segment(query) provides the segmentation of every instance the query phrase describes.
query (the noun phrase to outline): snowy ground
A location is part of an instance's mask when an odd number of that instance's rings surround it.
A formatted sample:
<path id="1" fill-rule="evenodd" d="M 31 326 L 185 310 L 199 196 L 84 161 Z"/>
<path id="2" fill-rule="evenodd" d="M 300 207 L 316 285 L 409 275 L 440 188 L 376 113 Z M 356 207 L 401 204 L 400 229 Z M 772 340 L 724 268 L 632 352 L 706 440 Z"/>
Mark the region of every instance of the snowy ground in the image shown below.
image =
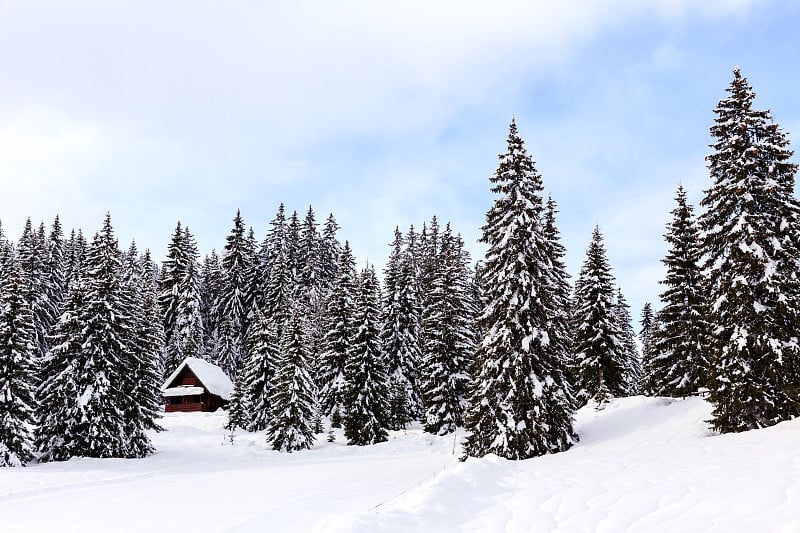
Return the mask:
<path id="1" fill-rule="evenodd" d="M 568 452 L 517 463 L 490 457 L 458 464 L 453 455 L 453 438 L 429 436 L 417 430 L 393 433 L 390 442 L 362 448 L 321 441 L 313 450 L 285 455 L 265 449 L 263 435 L 238 435 L 233 446 L 224 441 L 223 417 L 205 414 L 169 414 L 163 422 L 169 431 L 153 436 L 160 453 L 144 460 L 77 460 L 0 471 L 0 531 L 125 531 L 412 532 L 651 531 L 800 532 L 800 420 L 745 434 L 720 436 L 707 435 L 708 405 L 698 398 L 680 401 L 636 397 L 616 401 L 601 412 L 586 408 L 577 415 L 582 442 Z"/>

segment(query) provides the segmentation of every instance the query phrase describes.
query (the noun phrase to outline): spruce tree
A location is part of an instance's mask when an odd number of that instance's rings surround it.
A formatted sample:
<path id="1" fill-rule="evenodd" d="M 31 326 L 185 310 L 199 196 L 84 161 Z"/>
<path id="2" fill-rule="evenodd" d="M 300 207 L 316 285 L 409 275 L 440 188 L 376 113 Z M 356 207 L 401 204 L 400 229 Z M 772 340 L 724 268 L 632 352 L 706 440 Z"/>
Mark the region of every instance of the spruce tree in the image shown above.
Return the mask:
<path id="1" fill-rule="evenodd" d="M 390 424 L 392 429 L 401 429 L 420 416 L 422 408 L 418 378 L 421 353 L 419 336 L 421 323 L 419 298 L 416 292 L 417 281 L 414 272 L 410 254 L 406 247 L 401 232 L 396 228 L 391 253 L 384 271 L 383 328 L 381 332 L 382 347 L 386 358 L 389 379 L 390 409 Z"/>
<path id="2" fill-rule="evenodd" d="M 234 226 L 227 238 L 221 263 L 224 276 L 224 282 L 219 301 L 218 312 L 224 327 L 219 327 L 220 345 L 217 362 L 231 379 L 235 380 L 241 364 L 241 357 L 252 304 L 251 286 L 248 276 L 255 253 L 251 248 L 252 244 L 245 233 L 244 222 L 238 209 L 234 221 Z"/>
<path id="3" fill-rule="evenodd" d="M 82 230 L 78 229 L 77 233 L 73 229 L 67 247 L 68 252 L 65 259 L 66 263 L 65 267 L 67 287 L 71 286 L 71 284 L 81 278 L 87 245 L 85 238 L 83 235 Z"/>
<path id="4" fill-rule="evenodd" d="M 2 221 L 0 221 L 0 291 L 3 287 L 10 275 L 12 260 L 14 256 L 13 247 L 5 235 L 2 225 Z"/>
<path id="5" fill-rule="evenodd" d="M 349 348 L 356 331 L 355 317 L 356 305 L 356 277 L 355 262 L 348 242 L 346 240 L 339 258 L 338 275 L 327 303 L 324 319 L 325 327 L 325 335 L 322 342 L 322 351 L 318 373 L 318 379 L 321 387 L 320 394 L 320 403 L 323 414 L 329 416 L 334 427 L 340 427 L 345 401 L 345 370 Z"/>
<path id="6" fill-rule="evenodd" d="M 200 308 L 204 334 L 203 343 L 203 358 L 210 361 L 217 361 L 217 346 L 219 333 L 218 328 L 220 320 L 218 313 L 218 307 L 224 283 L 224 276 L 216 251 L 212 249 L 211 253 L 205 256 L 201 270 L 201 277 Z"/>
<path id="7" fill-rule="evenodd" d="M 707 350 L 709 339 L 706 318 L 708 314 L 703 290 L 700 266 L 701 254 L 698 241 L 699 237 L 694 218 L 692 206 L 688 203 L 685 190 L 679 186 L 676 197 L 677 207 L 672 211 L 673 219 L 668 225 L 665 238 L 670 248 L 663 262 L 667 269 L 666 277 L 661 283 L 668 288 L 661 294 L 662 308 L 659 312 L 659 328 L 650 332 L 648 341 L 653 352 L 649 366 L 649 380 L 653 395 L 685 397 L 695 393 L 707 384 L 706 375 L 709 369 Z"/>
<path id="8" fill-rule="evenodd" d="M 32 439 L 29 428 L 33 423 L 33 396 L 32 392 L 34 351 L 33 336 L 33 316 L 23 296 L 24 287 L 20 273 L 13 261 L 9 266 L 9 271 L 0 290 L 0 467 L 10 467 L 24 466 L 33 459 Z"/>
<path id="9" fill-rule="evenodd" d="M 160 347 L 156 344 L 160 339 L 151 337 L 152 330 L 147 322 L 145 303 L 153 304 L 154 298 L 144 271 L 135 243 L 132 243 L 124 257 L 121 275 L 121 294 L 120 301 L 124 314 L 124 346 L 122 350 L 124 369 L 121 375 L 124 382 L 117 385 L 125 391 L 124 404 L 119 407 L 124 409 L 126 444 L 125 456 L 130 457 L 142 457 L 155 452 L 145 431 L 152 429 L 161 430 L 156 421 L 160 414 L 162 403 L 160 392 L 161 379 L 160 362 L 157 358 L 160 353 Z"/>
<path id="10" fill-rule="evenodd" d="M 44 315 L 45 319 L 44 328 L 46 332 L 45 343 L 43 347 L 42 356 L 49 348 L 49 336 L 55 323 L 60 315 L 67 288 L 65 268 L 65 245 L 60 220 L 57 215 L 52 225 L 45 248 L 46 254 L 44 267 L 43 296 Z"/>
<path id="11" fill-rule="evenodd" d="M 385 441 L 388 437 L 388 380 L 380 340 L 380 299 L 378 282 L 374 270 L 368 266 L 360 273 L 357 282 L 353 323 L 356 329 L 347 349 L 347 359 L 344 371 L 344 407 L 343 418 L 345 435 L 350 445 L 367 445 Z"/>
<path id="12" fill-rule="evenodd" d="M 160 301 L 164 310 L 166 333 L 166 359 L 163 364 L 165 376 L 170 375 L 186 357 L 201 357 L 204 353 L 204 329 L 202 319 L 202 304 L 200 267 L 198 263 L 198 252 L 195 240 L 188 227 L 181 229 L 180 222 L 176 231 L 178 234 L 170 245 L 169 256 L 162 270 Z"/>
<path id="13" fill-rule="evenodd" d="M 339 257 L 342 251 L 342 245 L 337 238 L 337 233 L 340 228 L 332 212 L 328 217 L 323 227 L 320 244 L 319 257 L 319 261 L 320 281 L 323 288 L 323 292 L 325 299 L 329 296 L 335 283 L 338 271 Z"/>
<path id="14" fill-rule="evenodd" d="M 178 316 L 179 284 L 185 273 L 186 265 L 183 227 L 179 220 L 167 248 L 167 257 L 164 261 L 160 273 L 160 279 L 159 302 L 163 319 L 163 327 L 166 341 L 170 343 Z M 164 367 L 171 368 L 167 375 L 178 365 L 173 366 L 173 362 L 169 361 Z"/>
<path id="15" fill-rule="evenodd" d="M 42 454 L 48 459 L 64 459 L 74 456 L 99 457 L 130 457 L 150 452 L 146 435 L 131 433 L 137 424 L 129 418 L 130 403 L 137 400 L 132 397 L 131 376 L 133 364 L 130 351 L 131 326 L 132 322 L 126 302 L 121 275 L 121 257 L 108 214 L 102 229 L 95 237 L 86 254 L 84 282 L 77 285 L 78 290 L 84 294 L 72 296 L 71 306 L 80 303 L 74 310 L 67 307 L 66 320 L 63 314 L 56 332 L 57 343 L 51 351 L 55 356 L 43 366 L 57 371 L 42 383 L 40 394 L 51 407 L 53 400 L 61 402 L 46 413 L 39 441 L 43 444 Z M 145 440 L 132 449 L 131 438 L 137 436 Z M 65 362 L 60 360 L 64 355 L 69 359 Z"/>
<path id="16" fill-rule="evenodd" d="M 262 312 L 258 310 L 248 332 L 246 345 L 247 349 L 247 356 L 244 374 L 241 378 L 245 387 L 250 411 L 250 424 L 248 430 L 259 431 L 266 429 L 272 409 L 271 397 L 276 373 L 279 367 L 279 358 L 280 348 L 275 326 Z"/>
<path id="17" fill-rule="evenodd" d="M 620 288 L 618 288 L 615 302 L 614 303 L 614 314 L 621 334 L 622 344 L 622 359 L 624 363 L 625 371 L 625 382 L 627 393 L 633 395 L 640 393 L 639 385 L 642 379 L 643 373 L 641 359 L 636 341 L 636 335 L 632 323 L 632 319 L 629 306 Z"/>
<path id="18" fill-rule="evenodd" d="M 228 406 L 228 417 L 224 428 L 232 432 L 238 428 L 248 430 L 252 428 L 251 419 L 250 406 L 248 401 L 245 377 L 241 375 L 235 380 L 230 402 Z"/>
<path id="19" fill-rule="evenodd" d="M 580 383 L 572 359 L 572 333 L 570 325 L 571 295 L 570 277 L 564 259 L 567 251 L 561 242 L 560 233 L 556 221 L 556 215 L 558 211 L 556 203 L 552 198 L 548 196 L 543 217 L 543 228 L 546 245 L 546 254 L 551 266 L 548 277 L 545 281 L 545 287 L 549 309 L 553 310 L 549 320 L 548 337 L 551 346 L 557 354 L 563 375 L 566 381 L 565 394 L 569 395 L 570 403 L 575 410 L 578 406 L 578 402 L 574 395 L 574 388 Z M 476 282 L 475 286 L 479 292 L 479 287 Z M 476 281 L 479 276 L 476 270 Z"/>
<path id="20" fill-rule="evenodd" d="M 275 325 L 277 338 L 282 338 L 283 328 L 289 316 L 289 306 L 296 288 L 296 271 L 294 267 L 294 245 L 291 240 L 297 236 L 286 222 L 283 203 L 281 204 L 264 243 L 264 253 L 268 266 L 262 309 L 267 318 Z M 292 220 L 297 222 L 295 213 Z"/>
<path id="21" fill-rule="evenodd" d="M 646 302 L 642 309 L 640 320 L 640 330 L 638 335 L 642 348 L 642 374 L 639 389 L 643 394 L 653 395 L 653 389 L 650 378 L 651 372 L 652 362 L 655 356 L 654 338 L 654 334 L 656 326 L 654 313 L 650 302 Z"/>
<path id="22" fill-rule="evenodd" d="M 130 324 L 123 300 L 121 273 L 121 255 L 112 229 L 110 216 L 107 215 L 101 232 L 96 235 L 87 252 L 86 263 L 87 294 L 84 306 L 81 310 L 80 317 L 85 326 L 81 354 L 84 364 L 79 366 L 82 375 L 73 376 L 79 385 L 78 390 L 83 392 L 77 400 L 77 409 L 82 415 L 79 419 L 71 436 L 75 439 L 77 455 L 92 457 L 123 457 L 127 455 L 126 428 L 124 417 L 124 407 L 131 399 L 127 397 L 128 381 L 124 373 L 127 368 L 126 342 L 130 334 L 126 327 Z"/>
<path id="23" fill-rule="evenodd" d="M 582 399 L 586 400 L 593 399 L 601 405 L 611 396 L 618 397 L 627 395 L 627 360 L 623 336 L 615 312 L 615 291 L 614 282 L 599 227 L 595 227 L 575 288 L 573 300 L 573 347 L 576 363 L 581 375 Z"/>
<path id="24" fill-rule="evenodd" d="M 712 364 L 709 377 L 710 401 L 713 405 L 712 426 L 720 432 L 738 432 L 772 425 L 800 414 L 800 382 L 797 333 L 798 314 L 798 203 L 794 195 L 796 164 L 789 162 L 792 154 L 785 134 L 773 120 L 770 112 L 753 108 L 754 91 L 737 67 L 726 97 L 715 108 L 715 123 L 711 129 L 713 153 L 707 157 L 712 184 L 701 201 L 706 210 L 699 219 L 712 335 L 709 345 Z"/>
<path id="25" fill-rule="evenodd" d="M 16 259 L 22 280 L 23 286 L 23 295 L 29 307 L 33 320 L 33 330 L 34 356 L 37 361 L 45 354 L 48 348 L 47 334 L 54 319 L 48 304 L 46 288 L 48 276 L 47 269 L 48 253 L 45 239 L 33 227 L 30 218 L 28 218 L 16 250 Z"/>
<path id="26" fill-rule="evenodd" d="M 475 312 L 469 291 L 468 273 L 463 262 L 462 250 L 459 241 L 452 233 L 449 222 L 441 234 L 439 259 L 433 274 L 430 293 L 424 319 L 426 333 L 423 365 L 424 373 L 421 385 L 425 407 L 424 427 L 426 431 L 436 434 L 450 433 L 463 424 L 468 384 L 470 380 L 468 369 L 474 357 L 475 341 L 472 328 Z"/>
<path id="27" fill-rule="evenodd" d="M 296 299 L 305 318 L 303 324 L 306 329 L 304 337 L 307 343 L 308 355 L 310 364 L 309 371 L 316 386 L 318 382 L 318 371 L 323 333 L 321 318 L 324 313 L 324 302 L 327 295 L 322 279 L 321 251 L 322 243 L 321 237 L 318 231 L 313 209 L 310 205 L 302 224 L 298 244 L 298 273 L 296 295 Z M 317 416 L 315 420 L 315 429 L 321 430 L 321 417 Z M 315 412 L 319 413 L 319 406 L 315 395 Z"/>
<path id="28" fill-rule="evenodd" d="M 311 426 L 314 415 L 314 401 L 315 393 L 313 381 L 309 371 L 310 361 L 302 316 L 302 307 L 296 303 L 292 309 L 281 340 L 281 350 L 279 368 L 277 372 L 271 401 L 272 405 L 272 414 L 267 426 L 267 438 L 275 450 L 290 452 L 310 448 L 314 441 L 314 433 Z"/>
<path id="29" fill-rule="evenodd" d="M 491 179 L 492 191 L 499 196 L 487 214 L 481 240 L 488 246 L 482 279 L 484 309 L 481 315 L 482 328 L 486 333 L 477 352 L 477 374 L 470 392 L 470 407 L 466 420 L 466 427 L 470 433 L 465 443 L 466 456 L 478 457 L 491 453 L 510 459 L 524 459 L 569 448 L 575 440 L 571 408 L 558 354 L 548 342 L 549 315 L 557 311 L 548 306 L 545 289 L 552 268 L 547 256 L 547 243 L 542 224 L 542 181 L 512 119 L 507 142 L 507 151 L 499 156 L 500 164 Z"/>
<path id="30" fill-rule="evenodd" d="M 235 384 L 237 380 L 239 366 L 244 357 L 244 347 L 238 338 L 236 333 L 237 329 L 233 320 L 226 316 L 221 316 L 218 328 L 217 351 L 215 364 L 221 368 Z"/>
<path id="31" fill-rule="evenodd" d="M 167 257 L 161 270 L 159 301 L 163 316 L 163 327 L 166 344 L 166 356 L 162 366 L 166 376 L 170 375 L 186 357 L 198 357 L 203 354 L 204 334 L 202 311 L 201 281 L 197 245 L 188 227 L 182 227 L 179 221 L 168 248 Z"/>
<path id="32" fill-rule="evenodd" d="M 160 388 L 162 382 L 163 370 L 161 366 L 166 348 L 158 298 L 158 267 L 152 259 L 150 251 L 146 250 L 139 260 L 141 272 L 141 277 L 139 283 L 139 292 L 141 299 L 141 321 L 137 327 L 141 370 L 146 387 L 141 390 L 142 397 L 140 401 L 143 410 L 147 413 L 144 418 L 145 429 L 159 429 L 156 420 L 160 415 L 163 405 L 163 399 Z"/>
<path id="33" fill-rule="evenodd" d="M 75 449 L 75 439 L 71 436 L 79 415 L 75 399 L 82 395 L 84 391 L 78 391 L 78 383 L 74 378 L 76 373 L 75 364 L 82 359 L 83 325 L 80 314 L 85 304 L 86 292 L 86 282 L 79 275 L 71 281 L 61 315 L 54 328 L 52 339 L 52 346 L 41 362 L 39 371 L 42 379 L 36 394 L 37 399 L 36 416 L 38 424 L 35 430 L 35 447 L 39 452 L 41 461 L 63 461 L 80 454 Z"/>
<path id="34" fill-rule="evenodd" d="M 304 313 L 311 317 L 317 315 L 322 298 L 320 254 L 321 238 L 318 231 L 313 209 L 310 205 L 301 228 L 298 245 L 299 270 L 298 277 L 300 302 L 305 309 Z"/>

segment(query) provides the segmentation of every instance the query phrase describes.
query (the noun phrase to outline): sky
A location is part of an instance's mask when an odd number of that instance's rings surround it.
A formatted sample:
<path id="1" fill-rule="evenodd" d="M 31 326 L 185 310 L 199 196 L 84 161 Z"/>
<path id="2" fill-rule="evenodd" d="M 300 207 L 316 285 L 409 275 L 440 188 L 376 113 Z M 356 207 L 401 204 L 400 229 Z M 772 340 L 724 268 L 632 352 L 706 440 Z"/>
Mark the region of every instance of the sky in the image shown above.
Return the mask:
<path id="1" fill-rule="evenodd" d="M 512 115 L 549 193 L 561 209 L 558 220 L 571 273 L 577 276 L 595 224 L 601 228 L 615 276 L 637 319 L 644 301 L 657 303 L 666 247 L 663 237 L 679 182 L 696 205 L 710 182 L 705 164 L 714 109 L 739 66 L 756 91 L 756 107 L 767 108 L 793 141 L 800 130 L 800 77 L 796 71 L 800 45 L 800 3 L 791 1 L 707 0 L 417 1 L 298 1 L 294 2 L 185 0 L 136 2 L 0 0 L 0 220 L 7 235 L 18 239 L 27 218 L 49 225 L 58 213 L 66 229 L 79 227 L 91 237 L 108 210 L 123 248 L 132 240 L 161 259 L 177 221 L 189 226 L 203 254 L 223 247 L 237 209 L 261 240 L 281 202 L 302 215 L 311 204 L 320 222 L 332 211 L 360 261 L 383 267 L 395 227 L 420 226 L 434 214 L 462 235 L 475 260 L 481 257 L 480 228 L 493 201 L 488 182 L 504 149 Z"/>

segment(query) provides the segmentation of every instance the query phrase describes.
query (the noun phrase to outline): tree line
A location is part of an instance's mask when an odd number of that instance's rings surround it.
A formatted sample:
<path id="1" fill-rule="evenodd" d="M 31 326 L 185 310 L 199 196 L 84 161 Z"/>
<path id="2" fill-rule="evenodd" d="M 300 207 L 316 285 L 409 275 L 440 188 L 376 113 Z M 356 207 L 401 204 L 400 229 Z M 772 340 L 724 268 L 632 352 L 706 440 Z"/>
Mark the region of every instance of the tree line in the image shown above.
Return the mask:
<path id="1" fill-rule="evenodd" d="M 712 183 L 700 204 L 706 209 L 698 218 L 680 186 L 665 238 L 670 247 L 660 309 L 647 304 L 642 311 L 639 351 L 629 306 L 612 273 L 599 226 L 595 228 L 582 267 L 573 285 L 565 265 L 554 199 L 544 197 L 544 183 L 512 119 L 505 150 L 490 180 L 495 199 L 482 230 L 485 258 L 473 265 L 460 236 L 434 217 L 420 229 L 395 230 L 381 281 L 369 263 L 360 269 L 332 214 L 320 225 L 311 206 L 303 217 L 280 206 L 261 242 L 238 211 L 223 248 L 202 258 L 190 229 L 178 222 L 160 266 L 134 245 L 120 251 L 109 216 L 89 243 L 78 229 L 65 238 L 58 216 L 49 230 L 28 223 L 16 244 L 0 233 L 0 464 L 17 467 L 33 460 L 63 460 L 73 457 L 141 457 L 153 452 L 147 431 L 157 430 L 161 407 L 160 384 L 186 357 L 199 357 L 219 365 L 235 384 L 227 418 L 230 430 L 264 431 L 275 450 L 294 451 L 310 447 L 319 434 L 341 427 L 349 444 L 364 445 L 386 440 L 389 431 L 420 421 L 426 431 L 442 435 L 466 427 L 465 456 L 497 455 L 517 460 L 568 449 L 578 438 L 572 425 L 575 410 L 591 401 L 600 408 L 609 398 L 637 394 L 685 396 L 704 392 L 714 407 L 711 426 L 723 432 L 761 428 L 795 416 L 800 412 L 798 338 L 800 236 L 793 180 L 797 170 L 786 137 L 767 111 L 753 109 L 754 92 L 737 68 L 726 98 L 717 105 L 709 167 Z"/>

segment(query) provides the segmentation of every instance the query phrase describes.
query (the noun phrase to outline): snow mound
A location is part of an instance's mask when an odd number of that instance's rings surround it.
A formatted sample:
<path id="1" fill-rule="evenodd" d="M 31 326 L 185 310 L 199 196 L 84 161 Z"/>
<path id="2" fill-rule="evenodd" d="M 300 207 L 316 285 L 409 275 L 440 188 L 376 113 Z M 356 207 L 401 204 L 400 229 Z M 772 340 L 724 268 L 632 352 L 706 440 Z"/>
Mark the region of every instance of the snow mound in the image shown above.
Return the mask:
<path id="1" fill-rule="evenodd" d="M 588 406 L 578 412 L 576 423 L 583 440 L 568 452 L 518 462 L 506 461 L 493 456 L 469 460 L 447 470 L 425 484 L 372 511 L 348 516 L 331 517 L 317 526 L 319 532 L 501 531 L 512 532 L 549 531 L 555 532 L 722 531 L 800 531 L 800 420 L 789 421 L 771 428 L 734 435 L 711 435 L 705 422 L 710 416 L 710 406 L 700 398 L 681 400 L 635 397 L 616 400 L 600 411 Z"/>

